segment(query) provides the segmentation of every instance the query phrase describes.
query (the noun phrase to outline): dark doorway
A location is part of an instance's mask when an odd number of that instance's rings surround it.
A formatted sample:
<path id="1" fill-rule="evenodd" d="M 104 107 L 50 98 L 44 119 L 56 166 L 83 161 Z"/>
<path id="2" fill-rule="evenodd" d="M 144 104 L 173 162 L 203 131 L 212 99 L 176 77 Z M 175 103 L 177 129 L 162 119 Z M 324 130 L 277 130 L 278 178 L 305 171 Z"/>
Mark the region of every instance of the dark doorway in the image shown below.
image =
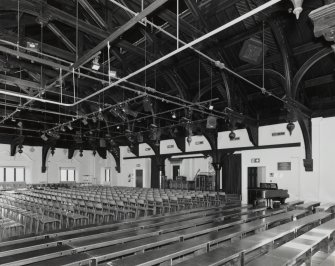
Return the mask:
<path id="1" fill-rule="evenodd" d="M 135 170 L 136 182 L 136 187 L 141 188 L 143 188 L 143 169 L 137 169 Z"/>
<path id="2" fill-rule="evenodd" d="M 256 188 L 258 183 L 258 174 L 257 167 L 248 167 L 248 189 L 251 188 Z"/>
<path id="3" fill-rule="evenodd" d="M 222 175 L 222 189 L 226 194 L 230 194 L 241 195 L 241 154 L 229 154 L 225 156 L 224 156 L 223 160 Z"/>
<path id="4" fill-rule="evenodd" d="M 172 175 L 173 180 L 176 180 L 176 177 L 180 175 L 180 165 L 173 165 L 172 172 L 173 172 Z"/>

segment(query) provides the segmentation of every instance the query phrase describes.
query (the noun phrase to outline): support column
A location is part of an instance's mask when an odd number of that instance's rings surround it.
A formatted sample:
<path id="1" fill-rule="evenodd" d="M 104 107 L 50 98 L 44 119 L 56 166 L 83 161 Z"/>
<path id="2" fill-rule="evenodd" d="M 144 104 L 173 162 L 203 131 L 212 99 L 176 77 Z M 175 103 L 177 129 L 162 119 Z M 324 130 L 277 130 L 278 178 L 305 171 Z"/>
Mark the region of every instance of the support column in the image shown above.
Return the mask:
<path id="1" fill-rule="evenodd" d="M 221 163 L 217 162 L 212 162 L 213 167 L 215 171 L 215 191 L 218 192 L 219 192 L 220 188 L 220 171 L 222 166 Z"/>
<path id="2" fill-rule="evenodd" d="M 165 175 L 165 162 L 166 156 L 163 156 L 159 154 L 154 156 L 151 159 L 151 187 L 154 188 L 159 188 L 161 175 Z"/>

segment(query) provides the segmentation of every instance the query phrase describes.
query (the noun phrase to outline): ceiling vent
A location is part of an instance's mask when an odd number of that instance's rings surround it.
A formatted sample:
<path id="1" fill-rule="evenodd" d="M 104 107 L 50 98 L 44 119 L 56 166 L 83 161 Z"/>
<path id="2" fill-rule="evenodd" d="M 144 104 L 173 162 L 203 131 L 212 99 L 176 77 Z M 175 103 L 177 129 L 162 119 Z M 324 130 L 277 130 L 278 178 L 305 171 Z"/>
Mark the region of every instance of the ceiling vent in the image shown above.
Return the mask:
<path id="1" fill-rule="evenodd" d="M 263 48 L 263 44 L 261 41 L 254 38 L 251 38 L 245 41 L 239 54 L 239 58 L 243 61 L 247 62 L 251 64 L 256 65 L 260 64 L 262 61 Z M 264 55 L 265 55 L 268 49 L 266 45 L 264 45 Z"/>

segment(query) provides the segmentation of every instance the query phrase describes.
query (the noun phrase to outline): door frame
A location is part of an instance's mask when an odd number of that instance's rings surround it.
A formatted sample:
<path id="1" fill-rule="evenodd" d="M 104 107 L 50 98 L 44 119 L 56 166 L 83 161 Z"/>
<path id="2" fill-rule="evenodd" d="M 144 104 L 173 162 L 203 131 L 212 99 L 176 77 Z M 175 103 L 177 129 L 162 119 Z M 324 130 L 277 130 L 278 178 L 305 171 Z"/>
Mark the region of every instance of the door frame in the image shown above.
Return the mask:
<path id="1" fill-rule="evenodd" d="M 144 183 L 145 179 L 144 180 L 145 173 L 145 169 L 143 168 L 135 168 L 133 172 L 134 179 L 133 183 L 133 187 L 136 187 L 136 170 L 142 170 L 142 188 L 145 188 L 145 181 Z"/>
<path id="2" fill-rule="evenodd" d="M 175 166 L 179 166 L 179 174 L 180 176 L 181 168 L 181 164 L 171 164 L 171 178 L 173 181 L 173 167 Z"/>

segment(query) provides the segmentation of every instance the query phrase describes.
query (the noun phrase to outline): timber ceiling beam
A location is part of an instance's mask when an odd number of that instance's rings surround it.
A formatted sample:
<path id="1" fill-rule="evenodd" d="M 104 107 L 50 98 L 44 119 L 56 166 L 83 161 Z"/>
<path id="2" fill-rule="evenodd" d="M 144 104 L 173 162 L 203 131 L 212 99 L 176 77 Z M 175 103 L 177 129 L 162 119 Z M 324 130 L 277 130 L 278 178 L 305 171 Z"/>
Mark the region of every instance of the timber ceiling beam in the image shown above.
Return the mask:
<path id="1" fill-rule="evenodd" d="M 43 43 L 43 52 L 54 56 L 71 61 L 75 60 L 74 54 L 65 50 L 59 48 L 48 44 Z M 7 30 L 0 27 L 0 37 L 1 39 L 15 43 L 17 42 L 17 34 L 12 31 Z M 20 40 L 20 42 L 27 41 L 38 43 L 41 48 L 41 42 L 34 39 L 26 37 L 24 37 L 24 40 Z"/>
<path id="2" fill-rule="evenodd" d="M 15 49 L 8 48 L 3 46 L 0 46 L 0 52 L 1 52 L 12 55 L 13 56 L 24 58 L 24 59 L 39 63 L 45 65 L 47 65 L 53 68 L 58 69 L 62 69 L 65 71 L 70 71 L 70 68 L 66 66 L 62 65 L 52 61 L 41 58 L 28 54 L 18 51 Z"/>
<path id="3" fill-rule="evenodd" d="M 48 23 L 47 25 L 48 29 L 54 33 L 64 44 L 72 53 L 76 52 L 76 48 L 74 44 L 69 40 L 61 30 L 52 23 Z"/>
<path id="4" fill-rule="evenodd" d="M 196 2 L 192 0 L 185 0 L 185 2 L 189 10 L 192 14 L 195 19 L 202 25 L 202 29 L 207 32 L 209 27 L 205 19 L 201 13 Z"/>
<path id="5" fill-rule="evenodd" d="M 126 23 L 120 27 L 110 35 L 101 42 L 95 47 L 89 51 L 83 56 L 76 61 L 73 66 L 73 68 L 78 68 L 89 60 L 96 54 L 101 50 L 106 47 L 108 42 L 112 43 L 112 42 L 116 40 L 123 34 L 143 19 L 159 8 L 169 0 L 156 0 L 156 1 L 146 8 L 140 13 L 136 16 L 131 19 Z"/>
<path id="6" fill-rule="evenodd" d="M 0 74 L 0 83 L 6 84 L 6 85 L 22 87 L 31 88 L 38 90 L 42 89 L 41 88 L 41 85 L 38 83 L 33 82 L 10 76 L 6 75 L 7 76 Z"/>
<path id="7" fill-rule="evenodd" d="M 27 1 L 29 0 L 20 0 L 20 11 L 37 17 L 41 15 L 39 10 L 43 2 L 43 17 L 47 17 L 48 21 L 56 20 L 74 28 L 76 28 L 76 18 L 73 16 L 59 9 L 47 4 L 41 0 Z M 82 20 L 78 19 L 78 27 L 79 31 L 81 31 L 85 33 L 93 36 L 100 39 L 106 38 L 109 34 L 105 31 Z M 7 10 L 17 11 L 17 0 L 9 0 L 7 1 L 0 1 L 0 10 L 9 11 Z"/>
<path id="8" fill-rule="evenodd" d="M 81 5 L 94 21 L 100 27 L 104 29 L 108 29 L 108 25 L 106 23 L 90 4 L 87 0 L 79 0 L 80 5 Z"/>
<path id="9" fill-rule="evenodd" d="M 305 81 L 304 84 L 304 88 L 317 87 L 322 85 L 331 83 L 335 82 L 335 74 L 329 74 L 327 75 L 326 75 L 311 79 Z"/>
<path id="10" fill-rule="evenodd" d="M 153 41 L 150 35 L 151 34 L 149 34 L 142 28 L 140 28 L 140 30 L 144 37 L 145 35 L 146 39 L 146 40 L 150 40 L 150 42 L 154 42 Z M 119 1 L 122 5 L 131 9 L 129 6 L 129 1 L 119 0 Z M 127 15 L 129 19 L 133 18 L 133 15 L 125 10 L 124 11 Z"/>

